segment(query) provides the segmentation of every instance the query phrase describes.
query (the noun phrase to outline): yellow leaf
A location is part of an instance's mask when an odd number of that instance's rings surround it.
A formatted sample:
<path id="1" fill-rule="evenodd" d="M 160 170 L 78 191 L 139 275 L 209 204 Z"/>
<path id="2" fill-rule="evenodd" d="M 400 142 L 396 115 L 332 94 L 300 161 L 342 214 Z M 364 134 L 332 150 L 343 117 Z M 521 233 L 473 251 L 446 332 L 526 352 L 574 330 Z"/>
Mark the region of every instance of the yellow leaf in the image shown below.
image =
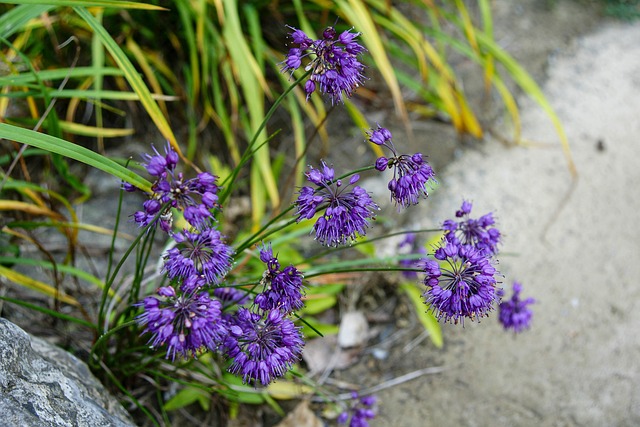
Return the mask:
<path id="1" fill-rule="evenodd" d="M 303 395 L 312 393 L 313 389 L 308 386 L 287 381 L 283 380 L 279 380 L 272 383 L 267 387 L 267 391 L 271 397 L 280 400 L 289 400 L 299 398 Z"/>
<path id="2" fill-rule="evenodd" d="M 47 216 L 51 218 L 58 219 L 64 219 L 61 215 L 45 207 L 38 206 L 28 203 L 17 201 L 0 200 L 0 211 L 9 211 L 13 210 L 22 211 L 34 215 L 42 215 Z"/>
<path id="3" fill-rule="evenodd" d="M 80 306 L 80 303 L 74 298 L 62 292 L 60 292 L 53 287 L 44 283 L 2 266 L 0 266 L 0 275 L 17 284 L 36 291 L 48 296 L 52 297 L 59 301 L 75 306 Z"/>

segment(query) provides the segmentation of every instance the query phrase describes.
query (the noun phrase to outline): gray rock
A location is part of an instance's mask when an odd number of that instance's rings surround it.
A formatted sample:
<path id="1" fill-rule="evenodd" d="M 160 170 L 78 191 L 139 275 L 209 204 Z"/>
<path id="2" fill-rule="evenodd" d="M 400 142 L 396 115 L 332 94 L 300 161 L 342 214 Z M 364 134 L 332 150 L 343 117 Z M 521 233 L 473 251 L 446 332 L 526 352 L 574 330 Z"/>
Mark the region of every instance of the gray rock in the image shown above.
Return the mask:
<path id="1" fill-rule="evenodd" d="M 131 426 L 135 425 L 125 410 L 92 374 L 84 363 L 65 351 L 48 343 L 41 339 L 29 336 L 26 332 L 7 320 L 0 317 L 0 426 Z"/>

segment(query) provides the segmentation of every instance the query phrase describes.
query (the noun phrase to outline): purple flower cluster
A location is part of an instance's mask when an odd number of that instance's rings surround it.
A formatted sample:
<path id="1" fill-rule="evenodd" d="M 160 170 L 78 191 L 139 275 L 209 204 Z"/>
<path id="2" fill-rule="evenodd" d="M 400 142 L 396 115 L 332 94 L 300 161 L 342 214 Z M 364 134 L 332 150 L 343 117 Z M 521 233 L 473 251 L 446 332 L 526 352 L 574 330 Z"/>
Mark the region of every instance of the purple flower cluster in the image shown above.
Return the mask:
<path id="1" fill-rule="evenodd" d="M 232 261 L 233 249 L 223 242 L 220 232 L 214 228 L 205 228 L 198 232 L 190 232 L 186 230 L 171 234 L 177 245 L 165 253 L 164 270 L 170 279 L 187 279 L 192 276 L 203 277 L 208 285 L 218 285 L 230 268 Z"/>
<path id="2" fill-rule="evenodd" d="M 445 232 L 445 238 L 449 241 L 456 243 L 472 245 L 491 254 L 498 254 L 498 248 L 497 246 L 500 241 L 501 234 L 499 230 L 494 227 L 495 221 L 491 212 L 484 215 L 477 219 L 468 218 L 472 208 L 471 202 L 463 201 L 461 208 L 454 214 L 458 218 L 463 218 L 459 221 L 448 219 L 443 223 L 442 227 Z"/>
<path id="3" fill-rule="evenodd" d="M 520 283 L 514 281 L 513 286 L 513 294 L 510 299 L 500 303 L 498 309 L 498 315 L 499 321 L 506 330 L 512 330 L 516 333 L 522 332 L 530 327 L 533 314 L 531 310 L 528 306 L 536 301 L 530 297 L 523 300 L 520 298 L 520 294 L 522 287 Z M 501 289 L 498 295 L 503 296 L 503 292 Z"/>
<path id="4" fill-rule="evenodd" d="M 301 67 L 305 57 L 309 60 L 304 69 L 312 72 L 304 87 L 308 98 L 318 87 L 320 92 L 330 96 L 332 103 L 341 102 L 344 96 L 350 97 L 355 89 L 361 85 L 364 78 L 363 73 L 364 66 L 358 59 L 358 55 L 365 50 L 356 40 L 360 33 L 353 33 L 349 29 L 338 35 L 333 26 L 324 29 L 321 40 L 313 40 L 302 31 L 292 27 L 288 27 L 292 30 L 290 36 L 296 46 L 290 48 L 282 67 L 282 72 L 294 71 Z"/>
<path id="5" fill-rule="evenodd" d="M 372 395 L 359 398 L 358 393 L 354 392 L 352 393 L 353 405 L 339 415 L 337 420 L 339 424 L 347 424 L 349 421 L 349 427 L 369 427 L 369 420 L 375 419 L 376 413 L 376 409 L 375 407 L 377 400 L 376 396 Z"/>
<path id="6" fill-rule="evenodd" d="M 151 333 L 150 344 L 155 348 L 163 345 L 167 345 L 166 357 L 174 361 L 177 354 L 186 358 L 190 355 L 194 357 L 203 349 L 215 351 L 228 333 L 221 316 L 221 305 L 219 301 L 210 298 L 209 294 L 196 286 L 189 290 L 183 289 L 178 294 L 172 286 L 159 288 L 157 292 L 160 297 L 152 296 L 147 297 L 137 305 L 143 306 L 143 311 L 136 319 L 139 324 L 145 327 L 143 333 Z"/>
<path id="7" fill-rule="evenodd" d="M 260 251 L 260 259 L 267 265 L 267 269 L 264 273 L 261 283 L 265 289 L 255 297 L 255 304 L 264 311 L 278 309 L 285 313 L 289 313 L 302 308 L 304 304 L 302 300 L 303 276 L 295 267 L 289 266 L 281 270 L 278 259 L 273 255 L 273 251 L 271 245 L 263 247 Z"/>
<path id="8" fill-rule="evenodd" d="M 432 168 L 423 158 L 422 153 L 416 153 L 412 155 L 402 154 L 398 154 L 392 141 L 392 135 L 389 130 L 378 125 L 377 129 L 368 132 L 370 142 L 388 148 L 393 155 L 389 157 L 380 157 L 376 160 L 375 167 L 378 171 L 382 172 L 387 169 L 393 169 L 393 177 L 388 184 L 388 188 L 391 194 L 391 198 L 399 209 L 417 204 L 421 195 L 428 197 L 427 187 L 435 183 L 435 174 Z"/>
<path id="9" fill-rule="evenodd" d="M 297 221 L 313 218 L 318 211 L 325 208 L 324 212 L 317 220 L 314 226 L 316 238 L 323 246 L 336 246 L 345 244 L 350 240 L 354 240 L 360 235 L 365 235 L 370 220 L 374 219 L 374 212 L 378 207 L 367 192 L 362 187 L 354 185 L 359 179 L 359 175 L 353 175 L 346 186 L 340 179 L 335 179 L 334 169 L 322 162 L 322 170 L 311 168 L 306 174 L 308 181 L 316 185 L 316 187 L 305 186 L 300 189 L 299 196 L 295 203 L 296 209 Z"/>
<path id="10" fill-rule="evenodd" d="M 282 376 L 299 360 L 304 342 L 299 328 L 278 309 L 253 312 L 246 308 L 240 308 L 234 316 L 228 318 L 227 326 L 229 331 L 224 340 L 223 345 L 226 355 L 233 360 L 229 368 L 231 373 L 241 376 L 244 383 L 255 383 L 259 381 L 262 385 L 267 385 L 276 378 Z"/>
<path id="11" fill-rule="evenodd" d="M 144 165 L 148 173 L 156 179 L 152 186 L 152 194 L 149 195 L 149 199 L 143 203 L 143 210 L 136 212 L 133 217 L 135 222 L 144 228 L 157 218 L 155 225 L 159 225 L 163 231 L 170 233 L 172 224 L 171 207 L 182 211 L 186 221 L 195 228 L 204 228 L 213 218 L 211 210 L 217 207 L 218 198 L 217 193 L 216 177 L 208 172 L 199 173 L 195 178 L 185 179 L 183 174 L 175 171 L 179 159 L 178 155 L 167 142 L 164 155 L 160 154 L 153 146 L 154 155 L 144 154 L 143 157 L 146 161 Z M 135 187 L 126 183 L 124 187 L 127 191 L 136 191 Z"/>
<path id="12" fill-rule="evenodd" d="M 456 323 L 464 323 L 464 317 L 476 320 L 488 315 L 498 297 L 496 293 L 496 270 L 492 265 L 490 255 L 483 251 L 471 245 L 444 240 L 442 246 L 435 250 L 434 257 L 439 262 L 432 260 L 424 260 L 423 267 L 426 276 L 423 282 L 427 288 L 424 295 L 427 303 L 439 319 Z"/>

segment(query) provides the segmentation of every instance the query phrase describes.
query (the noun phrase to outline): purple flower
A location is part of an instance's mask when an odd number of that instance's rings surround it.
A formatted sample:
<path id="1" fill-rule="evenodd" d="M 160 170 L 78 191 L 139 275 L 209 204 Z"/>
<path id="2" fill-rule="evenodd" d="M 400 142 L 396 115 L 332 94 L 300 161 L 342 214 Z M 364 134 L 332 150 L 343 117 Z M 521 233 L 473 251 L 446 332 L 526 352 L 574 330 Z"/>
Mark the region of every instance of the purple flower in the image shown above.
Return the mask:
<path id="1" fill-rule="evenodd" d="M 528 298 L 524 300 L 520 300 L 520 294 L 522 287 L 520 283 L 514 281 L 513 286 L 513 294 L 511 299 L 504 301 L 499 304 L 499 321 L 507 331 L 510 329 L 517 333 L 521 332 L 530 327 L 533 314 L 528 305 L 535 303 L 534 298 Z M 501 291 L 500 289 L 499 296 L 503 295 L 502 289 Z"/>
<path id="2" fill-rule="evenodd" d="M 463 201 L 461 208 L 455 214 L 457 218 L 464 218 L 460 221 L 456 221 L 452 219 L 447 220 L 443 223 L 442 227 L 445 232 L 445 238 L 450 241 L 454 242 L 458 242 L 464 245 L 472 245 L 491 254 L 498 254 L 498 248 L 497 246 L 500 241 L 501 234 L 499 230 L 493 226 L 496 224 L 492 213 L 488 213 L 477 219 L 468 218 L 472 208 L 471 202 Z"/>
<path id="3" fill-rule="evenodd" d="M 186 279 L 191 276 L 202 277 L 208 285 L 218 285 L 231 267 L 233 249 L 224 243 L 220 232 L 213 228 L 206 228 L 198 232 L 190 232 L 186 230 L 171 235 L 178 244 L 166 252 L 165 257 L 164 270 L 171 279 L 179 278 Z"/>
<path id="4" fill-rule="evenodd" d="M 305 306 L 302 300 L 303 276 L 295 267 L 291 266 L 286 267 L 281 272 L 279 261 L 274 257 L 270 244 L 268 247 L 264 246 L 260 252 L 260 259 L 267 265 L 267 269 L 264 273 L 261 283 L 264 290 L 255 297 L 255 304 L 263 310 L 281 309 L 284 313 L 289 313 L 297 310 Z"/>
<path id="5" fill-rule="evenodd" d="M 151 333 L 150 343 L 153 349 L 167 344 L 166 358 L 174 360 L 177 354 L 186 358 L 191 354 L 194 358 L 203 348 L 216 351 L 227 331 L 221 319 L 221 305 L 219 301 L 211 299 L 207 292 L 178 292 L 172 287 L 162 287 L 157 292 L 160 298 L 151 295 L 136 305 L 143 307 L 143 311 L 136 319 L 137 323 L 145 327 L 143 333 Z"/>
<path id="6" fill-rule="evenodd" d="M 456 323 L 464 323 L 464 317 L 469 318 L 473 321 L 485 316 L 493 309 L 493 304 L 498 298 L 496 294 L 496 269 L 492 266 L 490 255 L 474 246 L 443 240 L 443 245 L 435 250 L 434 257 L 439 262 L 432 260 L 425 260 L 423 266 L 426 276 L 423 282 L 427 288 L 424 294 L 426 302 L 439 319 Z"/>
<path id="7" fill-rule="evenodd" d="M 398 254 L 407 255 L 419 254 L 426 255 L 426 251 L 424 247 L 416 243 L 416 233 L 407 233 L 402 241 L 398 244 L 397 248 Z M 407 268 L 418 268 L 422 263 L 418 260 L 412 259 L 399 260 L 400 266 Z M 405 278 L 414 280 L 418 278 L 417 272 L 413 271 L 402 271 L 402 274 Z"/>
<path id="8" fill-rule="evenodd" d="M 372 395 L 360 398 L 356 392 L 352 392 L 353 404 L 339 415 L 337 420 L 339 424 L 345 424 L 349 421 L 349 427 L 369 427 L 369 420 L 374 419 L 376 415 L 376 407 L 375 407 L 377 400 L 376 396 Z"/>
<path id="9" fill-rule="evenodd" d="M 233 360 L 229 368 L 229 372 L 241 376 L 244 383 L 255 383 L 259 381 L 264 387 L 273 380 L 282 376 L 299 360 L 304 343 L 299 329 L 279 310 L 264 311 L 259 313 L 252 312 L 245 308 L 240 308 L 234 316 L 228 317 L 228 326 L 229 332 L 224 341 L 225 354 Z"/>
<path id="10" fill-rule="evenodd" d="M 296 213 L 298 222 L 304 219 L 311 219 L 321 208 L 326 208 L 314 225 L 315 237 L 323 246 L 337 246 L 356 239 L 358 235 L 365 235 L 370 220 L 374 218 L 374 210 L 379 209 L 369 195 L 362 187 L 353 185 L 360 179 L 357 174 L 352 176 L 347 185 L 343 185 L 342 181 L 334 179 L 334 170 L 322 162 L 322 170 L 311 168 L 306 174 L 308 181 L 316 184 L 316 188 L 306 186 L 301 188 L 298 199 L 294 203 L 297 209 Z"/>
<path id="11" fill-rule="evenodd" d="M 185 219 L 193 226 L 199 228 L 207 226 L 213 218 L 211 209 L 218 207 L 218 187 L 215 183 L 217 177 L 207 172 L 199 173 L 196 178 L 185 179 L 182 173 L 177 173 L 175 169 L 179 159 L 177 154 L 168 143 L 165 148 L 165 155 L 160 154 L 153 148 L 155 155 L 144 154 L 145 163 L 143 164 L 148 172 L 157 179 L 152 186 L 152 192 L 149 196 L 149 200 L 143 204 L 144 210 L 134 213 L 134 221 L 142 227 L 148 226 L 162 209 L 160 216 L 157 221 L 163 231 L 170 232 L 172 221 L 171 207 L 183 211 Z M 131 191 L 131 185 L 125 187 L 126 191 Z"/>
<path id="12" fill-rule="evenodd" d="M 301 30 L 289 27 L 293 32 L 289 34 L 293 42 L 297 46 L 290 49 L 282 67 L 282 72 L 294 71 L 302 66 L 302 61 L 305 57 L 308 62 L 304 69 L 312 72 L 304 87 L 307 98 L 318 88 L 323 93 L 329 95 L 333 103 L 342 102 L 344 96 L 351 97 L 354 90 L 362 84 L 364 77 L 362 73 L 365 66 L 357 59 L 358 55 L 366 50 L 355 40 L 361 33 L 352 33 L 351 30 L 347 30 L 338 35 L 333 27 L 328 27 L 324 31 L 321 39 L 315 41 L 310 38 Z"/>
<path id="13" fill-rule="evenodd" d="M 377 129 L 368 132 L 369 137 L 369 141 L 377 145 L 382 145 L 389 149 L 392 153 L 391 157 L 381 157 L 376 160 L 375 167 L 378 171 L 382 172 L 386 169 L 393 169 L 393 177 L 388 184 L 388 188 L 391 194 L 391 198 L 399 209 L 417 204 L 421 195 L 428 197 L 427 186 L 433 185 L 436 181 L 434 172 L 430 165 L 424 160 L 421 153 L 416 153 L 412 155 L 398 154 L 392 142 L 392 135 L 389 130 L 378 125 Z"/>

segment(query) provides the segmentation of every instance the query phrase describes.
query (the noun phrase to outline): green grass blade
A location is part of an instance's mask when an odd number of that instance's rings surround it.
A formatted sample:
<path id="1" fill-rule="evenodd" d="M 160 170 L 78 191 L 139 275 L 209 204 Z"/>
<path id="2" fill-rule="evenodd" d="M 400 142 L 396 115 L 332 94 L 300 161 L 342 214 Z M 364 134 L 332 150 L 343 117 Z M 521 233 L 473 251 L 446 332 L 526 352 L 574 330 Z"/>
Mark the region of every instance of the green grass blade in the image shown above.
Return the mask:
<path id="1" fill-rule="evenodd" d="M 0 295 L 0 299 L 7 302 L 25 307 L 60 319 L 65 320 L 82 325 L 88 327 L 92 329 L 97 329 L 97 326 L 92 323 L 82 319 L 53 310 L 33 304 L 29 303 L 25 301 L 4 296 Z"/>
<path id="2" fill-rule="evenodd" d="M 169 141 L 176 152 L 182 155 L 181 151 L 176 138 L 171 128 L 149 90 L 133 65 L 126 55 L 116 42 L 90 12 L 81 7 L 73 7 L 77 14 L 89 25 L 105 46 L 123 72 L 128 82 L 139 97 L 142 104 L 162 135 Z"/>
<path id="3" fill-rule="evenodd" d="M 83 7 L 99 7 L 125 9 L 160 10 L 167 10 L 167 9 L 159 6 L 143 3 L 120 0 L 3 0 L 2 3 L 22 5 L 42 5 L 43 3 L 52 6 Z"/>
<path id="4" fill-rule="evenodd" d="M 416 314 L 419 320 L 429 335 L 434 345 L 438 348 L 442 348 L 443 344 L 443 336 L 441 327 L 434 315 L 425 305 L 425 304 L 420 291 L 414 284 L 404 283 L 399 286 L 406 294 L 409 298 L 414 306 Z"/>
<path id="5" fill-rule="evenodd" d="M 102 290 L 104 288 L 104 284 L 98 277 L 70 265 L 58 264 L 54 268 L 59 272 L 71 275 L 83 280 L 93 285 Z M 10 263 L 30 266 L 47 269 L 48 270 L 54 270 L 53 264 L 47 261 L 25 258 L 0 257 L 0 265 Z M 113 289 L 109 289 L 109 295 L 113 297 L 115 293 Z"/>
<path id="6" fill-rule="evenodd" d="M 59 291 L 54 287 L 8 268 L 0 266 L 0 277 L 3 277 L 14 283 L 65 303 L 71 305 L 78 307 L 81 305 L 75 298 L 61 291 Z"/>
<path id="7" fill-rule="evenodd" d="M 338 0 L 336 3 L 349 21 L 353 25 L 362 33 L 361 37 L 373 59 L 375 61 L 376 67 L 383 77 L 391 93 L 397 114 L 399 114 L 406 123 L 408 118 L 406 109 L 398 82 L 378 31 L 374 23 L 368 8 L 361 0 L 349 0 L 349 2 Z"/>
<path id="8" fill-rule="evenodd" d="M 3 76 L 0 77 L 0 87 L 9 86 L 22 86 L 40 81 L 55 80 L 61 80 L 68 76 L 70 78 L 80 78 L 90 76 L 122 76 L 123 72 L 117 68 L 109 67 L 103 67 L 95 69 L 92 67 L 78 67 L 73 69 L 63 68 L 47 70 L 42 70 L 37 72 L 38 78 L 31 73 L 25 73 Z"/>
<path id="9" fill-rule="evenodd" d="M 21 5 L 13 8 L 0 16 L 0 36 L 3 38 L 9 38 L 16 32 L 21 30 L 26 26 L 28 22 L 46 12 L 54 8 L 50 5 L 45 5 L 41 4 L 27 5 Z"/>
<path id="10" fill-rule="evenodd" d="M 546 112 L 553 124 L 559 137 L 571 175 L 577 177 L 577 170 L 572 157 L 571 151 L 567 137 L 561 122 L 553 108 L 544 95 L 540 87 L 519 63 L 483 33 L 476 33 L 477 38 L 482 47 L 486 49 L 490 54 L 506 68 L 510 75 L 526 93 L 529 96 L 539 104 L 542 109 Z"/>
<path id="11" fill-rule="evenodd" d="M 264 95 L 268 90 L 263 74 L 244 37 L 238 13 L 238 5 L 236 0 L 225 0 L 225 23 L 223 34 L 227 48 L 236 67 L 237 78 L 244 94 L 244 99 L 249 116 L 249 133 L 254 135 L 252 141 L 264 141 L 268 139 L 263 123 L 266 119 L 264 111 Z M 264 213 L 265 198 L 267 194 L 275 207 L 280 203 L 278 190 L 271 167 L 268 146 L 263 145 L 253 153 L 253 158 L 251 178 L 252 210 L 252 217 L 255 227 L 259 224 Z M 250 151 L 255 147 L 249 147 Z"/>
<path id="12" fill-rule="evenodd" d="M 64 156 L 81 162 L 110 174 L 127 182 L 146 192 L 150 191 L 151 185 L 148 181 L 110 159 L 85 148 L 65 140 L 48 135 L 10 125 L 4 123 L 0 123 L 0 138 L 4 138 L 11 141 L 14 141 Z"/>

